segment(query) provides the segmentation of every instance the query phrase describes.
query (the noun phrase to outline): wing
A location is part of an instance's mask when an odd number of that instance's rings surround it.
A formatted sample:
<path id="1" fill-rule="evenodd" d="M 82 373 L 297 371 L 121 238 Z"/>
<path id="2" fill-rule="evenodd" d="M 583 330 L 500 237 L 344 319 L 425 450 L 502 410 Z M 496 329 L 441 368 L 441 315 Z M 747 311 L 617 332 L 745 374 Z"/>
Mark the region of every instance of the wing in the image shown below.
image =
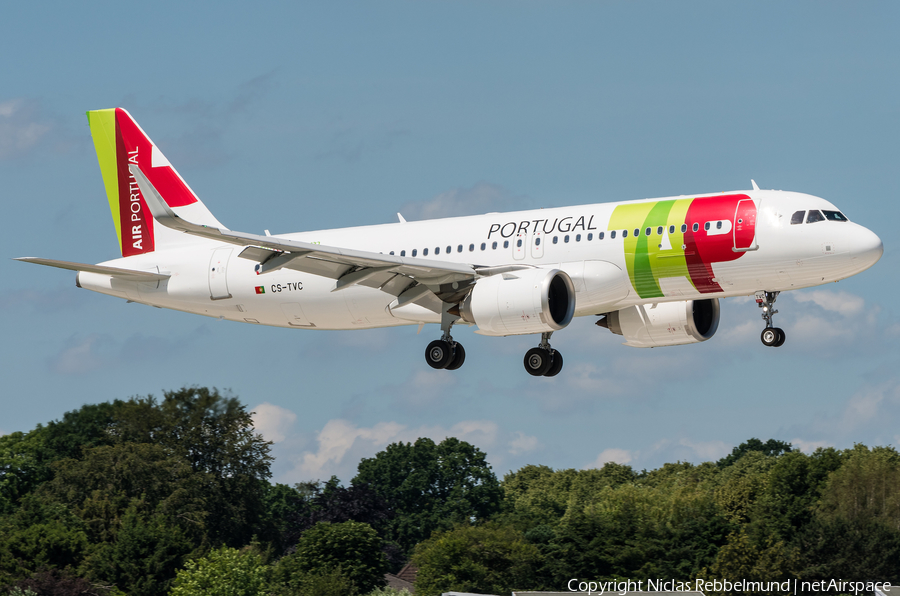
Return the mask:
<path id="1" fill-rule="evenodd" d="M 155 283 L 169 278 L 171 275 L 143 271 L 133 270 L 107 266 L 86 264 L 64 261 L 32 257 L 21 257 L 13 260 L 44 265 L 74 271 L 82 271 L 109 275 L 127 281 Z"/>
<path id="2" fill-rule="evenodd" d="M 192 223 L 182 218 L 173 211 L 137 166 L 131 164 L 130 169 L 153 216 L 159 224 L 185 233 L 246 247 L 239 256 L 259 263 L 257 271 L 262 275 L 283 268 L 287 268 L 337 280 L 334 292 L 356 285 L 376 288 L 398 297 L 400 304 L 414 302 L 438 312 L 442 311 L 440 301 L 453 302 L 465 293 L 477 277 L 497 273 L 494 269 L 478 268 L 473 265 L 425 259 L 415 259 L 378 253 L 327 246 L 275 237 L 243 233 Z"/>

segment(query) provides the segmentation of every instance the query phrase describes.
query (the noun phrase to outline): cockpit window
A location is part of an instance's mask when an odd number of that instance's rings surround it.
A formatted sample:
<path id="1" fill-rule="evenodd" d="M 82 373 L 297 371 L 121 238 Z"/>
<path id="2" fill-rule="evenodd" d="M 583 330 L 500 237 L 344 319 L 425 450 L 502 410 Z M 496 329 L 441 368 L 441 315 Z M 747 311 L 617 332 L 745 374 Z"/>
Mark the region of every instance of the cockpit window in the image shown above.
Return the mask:
<path id="1" fill-rule="evenodd" d="M 838 221 L 845 222 L 849 220 L 840 212 L 838 211 L 829 211 L 823 210 L 822 212 L 827 220 L 832 221 Z"/>
<path id="2" fill-rule="evenodd" d="M 819 210 L 810 210 L 807 216 L 806 223 L 814 223 L 826 220 Z"/>
<path id="3" fill-rule="evenodd" d="M 802 224 L 804 219 L 805 209 L 801 211 L 797 211 L 792 215 L 791 220 L 791 225 Z"/>

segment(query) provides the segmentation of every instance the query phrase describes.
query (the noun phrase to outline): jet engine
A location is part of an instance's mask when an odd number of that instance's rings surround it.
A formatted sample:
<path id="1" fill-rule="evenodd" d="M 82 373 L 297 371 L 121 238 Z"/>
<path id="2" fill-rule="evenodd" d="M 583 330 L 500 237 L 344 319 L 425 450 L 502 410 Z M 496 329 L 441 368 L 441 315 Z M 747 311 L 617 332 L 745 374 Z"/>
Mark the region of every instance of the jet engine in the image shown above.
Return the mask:
<path id="1" fill-rule="evenodd" d="M 460 305 L 459 314 L 467 322 L 477 324 L 480 334 L 498 336 L 551 332 L 562 329 L 569 324 L 575 312 L 575 290 L 571 279 L 565 272 L 557 269 L 536 269 L 519 270 L 486 277 L 478 280 L 469 294 Z"/>
<path id="2" fill-rule="evenodd" d="M 639 305 L 608 313 L 596 324 L 607 328 L 612 332 L 626 338 L 625 345 L 637 347 L 653 347 L 679 345 L 702 342 L 711 338 L 717 330 L 720 314 L 718 299 L 695 300 Z"/>

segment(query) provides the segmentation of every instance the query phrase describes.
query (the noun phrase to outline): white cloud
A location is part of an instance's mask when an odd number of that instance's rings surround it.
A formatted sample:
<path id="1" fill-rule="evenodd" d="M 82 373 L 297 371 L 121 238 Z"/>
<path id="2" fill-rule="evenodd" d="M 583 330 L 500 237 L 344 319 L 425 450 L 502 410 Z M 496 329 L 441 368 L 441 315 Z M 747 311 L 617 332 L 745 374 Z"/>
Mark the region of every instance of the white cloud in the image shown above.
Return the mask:
<path id="1" fill-rule="evenodd" d="M 444 192 L 426 201 L 415 201 L 404 204 L 399 210 L 407 220 L 422 220 L 479 214 L 497 211 L 503 211 L 529 208 L 530 201 L 524 196 L 515 196 L 501 186 L 482 181 L 469 188 L 455 188 Z"/>
<path id="2" fill-rule="evenodd" d="M 509 454 L 516 455 L 536 450 L 540 445 L 537 437 L 528 435 L 521 431 L 517 431 L 514 434 L 514 438 L 509 443 Z"/>
<path id="3" fill-rule="evenodd" d="M 359 461 L 364 458 L 371 457 L 391 443 L 398 442 L 413 442 L 419 438 L 427 437 L 437 442 L 451 436 L 475 445 L 485 451 L 496 444 L 499 431 L 498 424 L 487 420 L 469 420 L 459 422 L 448 428 L 440 426 L 421 426 L 413 428 L 393 421 L 378 423 L 370 427 L 360 427 L 345 419 L 329 420 L 316 437 L 317 449 L 307 450 L 293 456 L 294 466 L 286 475 L 285 481 L 295 482 L 329 477 L 335 475 L 346 479 L 352 477 Z"/>
<path id="4" fill-rule="evenodd" d="M 790 441 L 792 447 L 796 448 L 807 454 L 812 452 L 821 447 L 826 447 L 831 444 L 827 441 L 822 440 L 814 441 L 810 441 L 799 438 L 795 438 Z"/>
<path id="5" fill-rule="evenodd" d="M 798 292 L 792 295 L 797 302 L 813 302 L 825 310 L 838 313 L 844 316 L 854 316 L 863 312 L 865 305 L 864 299 L 860 297 L 843 291 L 837 292 L 826 290 L 814 290 L 810 291 Z"/>
<path id="6" fill-rule="evenodd" d="M 585 467 L 585 469 L 596 468 L 602 468 L 604 464 L 611 462 L 622 464 L 627 464 L 634 460 L 640 453 L 618 448 L 608 448 L 601 452 L 593 463 Z"/>
<path id="7" fill-rule="evenodd" d="M 287 409 L 265 402 L 252 408 L 252 418 L 254 426 L 258 432 L 262 434 L 265 439 L 274 443 L 283 442 L 297 418 L 297 414 Z"/>
<path id="8" fill-rule="evenodd" d="M 89 372 L 97 369 L 104 365 L 107 360 L 101 353 L 101 348 L 112 342 L 111 338 L 97 334 L 93 334 L 81 339 L 73 339 L 69 341 L 67 347 L 63 348 L 57 355 L 51 358 L 50 363 L 53 371 L 60 374 L 79 374 Z"/>
<path id="9" fill-rule="evenodd" d="M 32 101 L 19 98 L 0 103 L 0 159 L 17 157 L 25 154 L 34 148 L 47 134 L 53 126 L 39 120 L 37 103 Z"/>

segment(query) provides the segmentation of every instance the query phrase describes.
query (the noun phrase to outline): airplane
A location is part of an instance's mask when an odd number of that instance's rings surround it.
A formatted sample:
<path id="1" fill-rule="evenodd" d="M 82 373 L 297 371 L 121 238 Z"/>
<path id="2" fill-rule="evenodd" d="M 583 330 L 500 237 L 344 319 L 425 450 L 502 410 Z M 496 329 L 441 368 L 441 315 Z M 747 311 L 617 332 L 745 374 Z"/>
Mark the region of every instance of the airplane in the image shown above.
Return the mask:
<path id="1" fill-rule="evenodd" d="M 719 326 L 719 298 L 754 295 L 765 322 L 760 339 L 765 346 L 782 346 L 786 333 L 772 323 L 779 292 L 836 282 L 872 267 L 883 254 L 883 242 L 871 231 L 851 221 L 831 202 L 803 193 L 760 189 L 752 180 L 752 190 L 531 210 L 408 222 L 398 213 L 398 223 L 274 235 L 237 232 L 222 226 L 125 109 L 117 108 L 86 112 L 122 256 L 96 265 L 30 257 L 18 260 L 76 271 L 76 286 L 139 303 L 240 322 L 300 329 L 328 330 L 438 324 L 443 334 L 425 348 L 426 363 L 434 369 L 458 370 L 465 361 L 465 348 L 450 335 L 453 325 L 475 325 L 477 333 L 490 336 L 540 334 L 540 343 L 526 352 L 523 365 L 530 375 L 552 377 L 562 371 L 563 356 L 549 344 L 551 335 L 566 328 L 574 317 L 597 316 L 596 324 L 624 338 L 628 347 L 658 347 L 698 343 L 712 338 Z"/>

